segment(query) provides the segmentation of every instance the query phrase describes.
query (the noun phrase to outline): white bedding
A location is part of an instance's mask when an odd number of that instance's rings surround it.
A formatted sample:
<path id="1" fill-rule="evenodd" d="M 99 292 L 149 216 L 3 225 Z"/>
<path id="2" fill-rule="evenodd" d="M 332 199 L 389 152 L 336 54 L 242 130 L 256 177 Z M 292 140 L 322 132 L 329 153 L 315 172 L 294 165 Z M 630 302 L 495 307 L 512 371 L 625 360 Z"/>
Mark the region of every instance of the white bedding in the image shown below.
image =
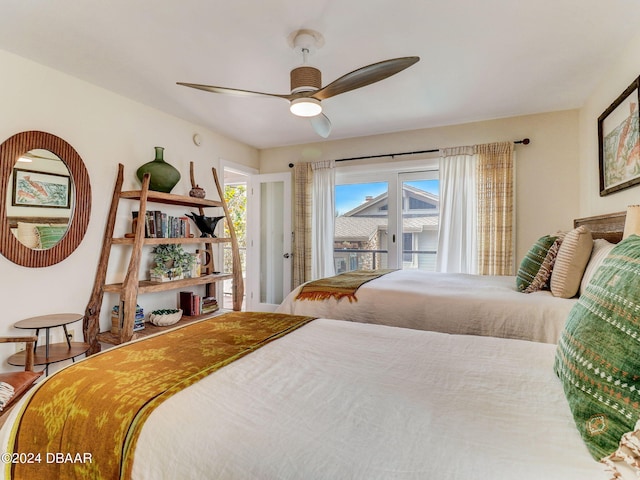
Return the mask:
<path id="1" fill-rule="evenodd" d="M 427 272 L 416 270 L 399 270 L 364 284 L 356 293 L 358 301 L 350 303 L 347 299 L 338 300 L 295 300 L 300 287 L 293 291 L 278 308 L 277 312 L 338 319 L 457 334 L 481 335 L 521 339 L 556 344 L 568 315 L 576 300 L 553 297 L 548 290 L 527 294 L 517 291 L 514 276 L 483 276 Z"/>
<path id="2" fill-rule="evenodd" d="M 548 344 L 486 337 L 453 335 L 339 321 L 319 319 L 234 362 L 167 400 L 154 411 L 142 430 L 136 449 L 132 478 L 141 480 L 182 479 L 298 479 L 535 480 L 601 480 L 606 478 L 603 466 L 592 459 L 579 436 L 560 385 L 552 370 L 555 347 Z M 0 433 L 5 446 L 10 417 Z"/>
<path id="3" fill-rule="evenodd" d="M 192 478 L 259 479 L 452 479 L 584 480 L 604 478 L 603 467 L 590 457 L 577 432 L 559 381 L 551 370 L 555 349 L 552 345 L 484 337 L 456 336 L 320 319 L 231 364 L 161 405 L 141 432 L 133 470 L 136 479 L 166 479 L 185 478 L 184 471 L 193 471 Z"/>

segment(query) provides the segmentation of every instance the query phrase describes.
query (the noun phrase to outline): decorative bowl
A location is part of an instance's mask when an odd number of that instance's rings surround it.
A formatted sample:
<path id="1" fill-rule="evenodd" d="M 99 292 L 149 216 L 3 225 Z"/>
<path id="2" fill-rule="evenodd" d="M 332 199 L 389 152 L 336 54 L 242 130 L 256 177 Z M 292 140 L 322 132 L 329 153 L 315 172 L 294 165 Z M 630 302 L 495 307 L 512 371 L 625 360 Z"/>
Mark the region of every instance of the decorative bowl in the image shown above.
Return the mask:
<path id="1" fill-rule="evenodd" d="M 182 309 L 165 309 L 161 310 L 156 310 L 150 313 L 149 318 L 149 322 L 157 326 L 169 326 L 174 324 L 178 322 L 181 318 L 183 313 Z"/>
<path id="2" fill-rule="evenodd" d="M 206 195 L 206 191 L 197 185 L 189 191 L 189 196 L 196 198 L 204 199 Z"/>

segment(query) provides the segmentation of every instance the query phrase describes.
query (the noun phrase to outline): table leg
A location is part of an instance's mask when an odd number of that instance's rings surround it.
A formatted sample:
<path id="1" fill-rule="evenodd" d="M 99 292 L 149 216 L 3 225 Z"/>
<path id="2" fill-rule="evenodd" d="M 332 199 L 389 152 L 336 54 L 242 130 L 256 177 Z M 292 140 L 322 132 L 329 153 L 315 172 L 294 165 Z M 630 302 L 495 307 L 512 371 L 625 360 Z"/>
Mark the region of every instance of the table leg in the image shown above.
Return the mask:
<path id="1" fill-rule="evenodd" d="M 65 336 L 66 341 L 69 348 L 70 350 L 71 348 L 71 344 L 69 335 L 67 330 L 67 326 L 65 325 L 63 325 L 63 328 Z"/>
<path id="2" fill-rule="evenodd" d="M 46 354 L 45 357 L 48 361 L 49 357 L 49 353 L 50 337 L 50 329 L 48 326 L 46 329 L 45 327 L 46 335 L 45 339 L 46 343 L 45 346 L 45 350 Z"/>

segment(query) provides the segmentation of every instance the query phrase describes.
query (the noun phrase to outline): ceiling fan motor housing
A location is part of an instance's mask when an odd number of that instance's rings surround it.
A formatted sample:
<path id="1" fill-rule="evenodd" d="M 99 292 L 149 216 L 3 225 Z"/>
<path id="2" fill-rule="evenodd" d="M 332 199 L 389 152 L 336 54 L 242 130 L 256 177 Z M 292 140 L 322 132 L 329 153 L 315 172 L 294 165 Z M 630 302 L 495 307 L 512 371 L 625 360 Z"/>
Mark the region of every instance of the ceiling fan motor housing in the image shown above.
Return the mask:
<path id="1" fill-rule="evenodd" d="M 321 73 L 319 69 L 309 66 L 301 66 L 291 70 L 290 75 L 291 94 L 306 91 L 313 91 L 321 89 Z"/>

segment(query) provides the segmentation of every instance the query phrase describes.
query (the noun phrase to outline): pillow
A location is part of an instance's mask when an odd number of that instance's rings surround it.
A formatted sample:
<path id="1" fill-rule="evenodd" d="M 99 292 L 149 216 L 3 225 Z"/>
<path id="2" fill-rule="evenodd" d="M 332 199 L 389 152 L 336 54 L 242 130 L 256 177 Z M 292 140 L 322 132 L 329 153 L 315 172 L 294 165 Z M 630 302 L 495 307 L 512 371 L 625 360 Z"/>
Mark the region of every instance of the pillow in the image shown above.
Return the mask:
<path id="1" fill-rule="evenodd" d="M 554 296 L 564 298 L 570 298 L 575 296 L 578 292 L 585 268 L 589 260 L 593 246 L 593 241 L 591 233 L 586 227 L 580 226 L 567 233 L 564 238 L 558 252 L 551 277 L 550 286 L 551 291 Z"/>
<path id="2" fill-rule="evenodd" d="M 516 276 L 516 286 L 518 290 L 523 291 L 531 285 L 544 261 L 551 246 L 553 245 L 557 238 L 556 236 L 545 235 L 545 236 L 539 238 L 529 250 L 522 260 Z"/>
<path id="3" fill-rule="evenodd" d="M 0 382 L 0 411 L 2 411 L 5 406 L 9 404 L 13 397 L 14 397 L 15 391 L 14 387 L 10 384 L 6 382 Z"/>
<path id="4" fill-rule="evenodd" d="M 67 230 L 67 225 L 61 226 L 37 226 L 36 229 L 38 234 L 39 242 L 39 248 L 43 249 L 47 249 L 51 248 L 56 245 L 65 234 Z"/>
<path id="5" fill-rule="evenodd" d="M 580 293 L 584 292 L 590 280 L 597 269 L 615 246 L 615 245 L 604 239 L 595 239 L 593 242 L 593 249 L 591 255 L 584 272 L 580 288 Z"/>
<path id="6" fill-rule="evenodd" d="M 640 465 L 640 451 L 638 447 L 640 444 L 640 422 L 637 422 L 634 430 L 623 435 L 618 448 L 614 453 L 609 456 L 604 458 L 602 461 L 607 467 L 612 479 L 625 480 L 638 480 L 639 473 L 638 470 L 638 465 Z"/>
<path id="7" fill-rule="evenodd" d="M 525 293 L 531 293 L 549 288 L 549 281 L 562 240 L 558 237 L 549 249 L 546 256 L 541 265 L 535 277 L 529 286 L 522 291 Z"/>
<path id="8" fill-rule="evenodd" d="M 617 461 L 615 454 L 624 434 L 633 431 L 640 416 L 640 321 L 640 237 L 632 235 L 614 247 L 610 253 L 603 261 L 569 315 L 557 347 L 553 369 L 560 379 L 577 427 L 592 456 L 598 460 Z"/>
<path id="9" fill-rule="evenodd" d="M 38 226 L 48 226 L 48 224 L 33 223 L 21 222 L 17 222 L 17 237 L 20 242 L 27 247 L 33 249 L 39 248 L 39 239 L 38 234 L 36 228 Z"/>

